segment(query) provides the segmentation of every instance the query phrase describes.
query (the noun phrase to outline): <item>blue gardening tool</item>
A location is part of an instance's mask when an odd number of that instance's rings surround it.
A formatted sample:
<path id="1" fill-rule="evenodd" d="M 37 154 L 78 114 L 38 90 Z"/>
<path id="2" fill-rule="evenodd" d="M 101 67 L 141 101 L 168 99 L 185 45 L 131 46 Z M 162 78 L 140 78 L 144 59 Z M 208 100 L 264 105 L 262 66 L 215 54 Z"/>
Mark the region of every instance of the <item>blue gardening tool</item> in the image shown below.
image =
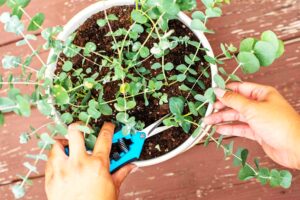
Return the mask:
<path id="1" fill-rule="evenodd" d="M 172 127 L 163 126 L 159 127 L 162 123 L 163 120 L 168 117 L 168 115 L 150 125 L 141 131 L 139 131 L 125 135 L 122 133 L 122 129 L 116 132 L 113 137 L 113 142 L 112 140 L 113 145 L 117 144 L 121 152 L 115 152 L 111 155 L 110 162 L 110 173 L 113 173 L 123 166 L 136 160 L 140 157 L 143 147 L 144 143 L 146 139 L 162 132 Z M 65 152 L 68 156 L 69 154 L 69 147 L 65 147 Z"/>
<path id="2" fill-rule="evenodd" d="M 114 152 L 110 161 L 110 172 L 113 173 L 117 170 L 123 166 L 136 160 L 140 157 L 143 147 L 144 143 L 146 139 L 162 132 L 165 130 L 169 129 L 170 127 L 165 126 L 159 127 L 164 119 L 169 116 L 168 115 L 150 125 L 141 131 L 140 131 L 130 134 L 124 136 L 124 135 L 121 130 L 115 133 L 113 139 L 113 144 L 118 144 L 120 149 L 121 149 L 121 153 L 115 152 L 115 154 Z M 129 146 L 128 144 L 127 146 L 125 141 L 129 141 Z"/>

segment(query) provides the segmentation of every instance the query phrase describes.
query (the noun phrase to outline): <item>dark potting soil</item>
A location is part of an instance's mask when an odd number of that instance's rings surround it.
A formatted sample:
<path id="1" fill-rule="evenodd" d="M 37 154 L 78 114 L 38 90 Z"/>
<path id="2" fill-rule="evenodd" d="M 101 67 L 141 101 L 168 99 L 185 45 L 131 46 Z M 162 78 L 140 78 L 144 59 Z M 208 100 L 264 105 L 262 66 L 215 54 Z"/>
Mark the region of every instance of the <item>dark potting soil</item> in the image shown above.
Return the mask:
<path id="1" fill-rule="evenodd" d="M 79 46 L 84 47 L 87 42 L 94 42 L 97 46 L 97 51 L 103 51 L 105 55 L 110 56 L 116 55 L 114 51 L 111 47 L 112 37 L 105 36 L 109 31 L 108 25 L 101 28 L 97 25 L 96 20 L 105 18 L 104 12 L 99 12 L 87 20 L 78 30 L 73 43 Z M 193 126 L 189 134 L 184 133 L 181 128 L 172 128 L 162 133 L 147 139 L 144 146 L 140 160 L 145 160 L 163 155 L 171 151 L 180 145 L 189 138 L 195 128 Z M 145 106 L 143 95 L 134 97 L 138 105 L 134 109 L 127 111 L 130 116 L 135 116 L 137 120 L 142 120 L 147 126 L 169 113 L 169 108 L 168 104 L 160 105 L 157 99 L 148 95 L 149 106 Z M 107 10 L 107 14 L 114 14 L 120 19 L 110 22 L 113 32 L 119 28 L 124 28 L 128 30 L 132 22 L 130 16 L 133 7 L 126 6 L 112 8 Z M 190 45 L 179 45 L 168 54 L 165 58 L 165 63 L 171 62 L 176 66 L 184 63 L 184 56 L 196 53 L 196 48 Z M 99 71 L 99 67 L 88 61 L 83 62 L 83 58 L 79 55 L 71 59 L 74 69 L 84 68 L 83 73 L 86 73 L 87 77 L 97 72 L 100 72 L 99 79 L 109 72 L 107 68 L 103 68 Z M 175 31 L 174 36 L 189 36 L 194 41 L 199 41 L 193 32 L 181 22 L 177 20 L 172 20 L 168 26 Z M 107 101 L 115 99 L 121 83 L 119 80 L 113 82 L 109 82 L 104 85 L 104 100 Z M 182 83 L 178 83 L 171 86 L 162 88 L 161 92 L 167 93 L 169 98 L 173 96 L 187 96 L 187 92 L 182 91 L 178 88 Z M 200 50 L 197 56 L 201 59 L 194 65 L 194 69 L 200 74 L 202 69 L 210 65 L 202 58 L 206 53 Z M 113 103 L 108 104 L 113 108 L 113 116 L 101 116 L 99 120 L 90 121 L 100 127 L 106 121 L 110 121 L 114 120 L 117 113 L 114 109 Z M 153 63 L 160 62 L 160 59 L 156 59 L 152 57 L 142 64 L 144 67 L 151 70 L 151 74 L 147 78 L 157 75 L 160 71 L 150 69 Z M 63 61 L 59 61 L 57 65 L 56 74 L 62 72 Z M 93 53 L 89 59 L 95 62 L 101 61 L 101 58 Z M 210 85 L 211 79 L 203 77 L 201 79 L 207 87 Z M 145 31 L 139 39 L 142 44 L 148 35 Z M 155 39 L 150 39 L 146 45 L 150 50 L 155 40 Z M 96 90 L 91 90 L 91 96 L 97 99 L 98 95 Z M 203 90 L 197 87 L 196 91 L 203 95 Z M 166 73 L 169 76 L 175 74 L 175 70 Z M 187 81 L 183 83 L 190 87 L 193 85 Z M 87 68 L 93 68 L 90 73 L 85 72 Z M 67 60 L 65 55 L 61 53 L 62 60 Z M 72 77 L 72 83 L 77 81 L 77 77 Z M 122 40 L 124 36 L 119 36 L 116 40 Z M 77 105 L 81 104 L 82 99 L 78 99 Z M 112 152 L 118 150 L 114 146 Z M 131 73 L 138 76 L 134 70 Z M 69 107 L 68 112 L 73 110 Z M 191 94 L 189 100 L 193 99 Z M 188 112 L 187 107 L 184 112 Z"/>

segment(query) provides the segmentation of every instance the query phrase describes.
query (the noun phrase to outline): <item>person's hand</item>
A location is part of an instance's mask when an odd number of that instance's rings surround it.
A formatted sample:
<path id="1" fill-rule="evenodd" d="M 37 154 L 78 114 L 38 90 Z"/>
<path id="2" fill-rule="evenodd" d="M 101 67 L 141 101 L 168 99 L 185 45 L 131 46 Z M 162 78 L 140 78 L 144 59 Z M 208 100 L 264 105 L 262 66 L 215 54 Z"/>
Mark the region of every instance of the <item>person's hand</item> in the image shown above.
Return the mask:
<path id="1" fill-rule="evenodd" d="M 136 166 L 132 165 L 127 165 L 111 175 L 109 171 L 109 156 L 111 148 L 113 135 L 115 126 L 111 123 L 104 123 L 104 124 L 99 134 L 93 153 L 89 156 L 86 152 L 83 134 L 78 129 L 78 122 L 69 126 L 68 133 L 70 156 L 68 157 L 64 152 L 64 146 L 61 141 L 53 145 L 46 168 L 45 179 L 45 187 L 48 200 L 113 200 L 118 198 L 119 190 L 121 184 L 129 173 Z"/>
<path id="2" fill-rule="evenodd" d="M 300 169 L 300 118 L 298 114 L 280 94 L 277 90 L 271 87 L 250 83 L 229 83 L 226 88 L 232 91 L 227 91 L 220 89 L 215 89 L 215 92 L 218 99 L 214 106 L 216 110 L 221 110 L 204 119 L 204 123 L 209 124 L 218 124 L 217 128 L 217 132 L 224 135 L 240 136 L 257 141 L 263 148 L 267 155 L 276 162 L 284 166 L 292 168 Z M 226 123 L 229 122 L 233 122 L 238 121 L 241 123 Z"/>

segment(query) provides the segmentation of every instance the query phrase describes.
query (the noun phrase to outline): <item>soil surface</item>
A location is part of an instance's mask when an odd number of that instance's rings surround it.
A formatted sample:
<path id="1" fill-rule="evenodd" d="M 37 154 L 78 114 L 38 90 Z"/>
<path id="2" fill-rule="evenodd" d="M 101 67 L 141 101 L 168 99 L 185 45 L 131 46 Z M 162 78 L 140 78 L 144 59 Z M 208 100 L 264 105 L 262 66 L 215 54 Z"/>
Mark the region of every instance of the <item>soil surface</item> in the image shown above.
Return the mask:
<path id="1" fill-rule="evenodd" d="M 111 47 L 112 37 L 105 36 L 109 31 L 108 25 L 101 28 L 97 25 L 96 20 L 105 18 L 104 12 L 99 12 L 87 20 L 77 31 L 74 43 L 79 46 L 84 47 L 87 42 L 94 42 L 97 46 L 97 51 L 103 51 L 105 55 L 110 56 L 116 55 Z M 195 128 L 193 126 L 189 134 L 184 133 L 181 128 L 172 128 L 164 132 L 146 140 L 140 160 L 145 160 L 157 157 L 171 151 L 180 145 L 189 138 Z M 160 105 L 157 99 L 149 96 L 149 106 L 145 106 L 143 95 L 135 97 L 137 105 L 134 109 L 128 111 L 129 116 L 135 116 L 137 120 L 143 121 L 146 125 L 150 124 L 164 116 L 169 112 L 168 104 Z M 130 14 L 133 8 L 129 6 L 117 7 L 107 10 L 107 14 L 115 14 L 120 20 L 110 22 L 113 31 L 119 28 L 129 29 L 132 22 L 130 18 Z M 196 48 L 190 45 L 180 45 L 165 57 L 165 63 L 171 62 L 176 66 L 184 63 L 184 55 L 195 54 Z M 76 56 L 70 60 L 73 62 L 74 69 L 83 68 L 83 69 L 92 68 L 90 73 L 83 71 L 88 77 L 97 72 L 100 73 L 99 79 L 109 72 L 107 68 L 103 68 L 99 71 L 99 67 L 86 60 L 84 63 L 81 56 Z M 172 20 L 168 26 L 175 31 L 174 36 L 189 36 L 191 40 L 198 41 L 197 37 L 193 33 L 192 31 L 181 22 L 177 20 Z M 108 101 L 116 98 L 115 94 L 119 91 L 120 83 L 118 80 L 113 82 L 109 82 L 104 85 L 104 100 Z M 174 85 L 162 88 L 161 92 L 167 93 L 169 98 L 173 96 L 187 96 L 187 92 L 179 90 L 180 83 Z M 202 69 L 210 65 L 203 59 L 205 51 L 199 51 L 198 56 L 201 60 L 196 63 L 193 68 L 200 74 Z M 116 111 L 114 110 L 113 103 L 110 104 L 114 111 L 112 116 L 102 116 L 97 120 L 90 122 L 100 127 L 106 121 L 111 121 L 115 119 Z M 146 69 L 151 69 L 151 65 L 156 62 L 161 62 L 161 59 L 156 59 L 152 57 L 142 64 Z M 63 61 L 59 61 L 57 65 L 56 74 L 59 74 L 62 70 Z M 88 58 L 96 62 L 102 61 L 99 56 L 93 54 Z M 211 82 L 210 78 L 200 78 L 208 88 Z M 150 39 L 146 46 L 150 49 L 155 41 L 154 39 Z M 98 96 L 97 91 L 91 90 L 91 97 L 97 99 Z M 155 76 L 161 71 L 151 70 L 151 73 L 148 78 Z M 141 35 L 140 40 L 142 44 L 148 34 L 146 32 Z M 194 89 L 201 94 L 203 94 L 203 90 L 199 87 Z M 175 70 L 166 73 L 169 76 L 176 74 Z M 194 84 L 187 82 L 183 82 L 188 86 L 192 86 Z M 77 81 L 76 77 L 71 77 L 73 82 Z M 80 105 L 82 99 L 78 99 L 77 105 Z M 113 147 L 113 151 L 118 151 L 118 147 Z M 62 58 L 67 60 L 65 55 L 61 54 Z M 124 39 L 121 35 L 117 40 Z M 188 99 L 193 99 L 192 94 Z M 188 112 L 187 107 L 184 111 Z M 69 108 L 69 112 L 73 108 Z M 135 73 L 135 70 L 130 73 Z"/>

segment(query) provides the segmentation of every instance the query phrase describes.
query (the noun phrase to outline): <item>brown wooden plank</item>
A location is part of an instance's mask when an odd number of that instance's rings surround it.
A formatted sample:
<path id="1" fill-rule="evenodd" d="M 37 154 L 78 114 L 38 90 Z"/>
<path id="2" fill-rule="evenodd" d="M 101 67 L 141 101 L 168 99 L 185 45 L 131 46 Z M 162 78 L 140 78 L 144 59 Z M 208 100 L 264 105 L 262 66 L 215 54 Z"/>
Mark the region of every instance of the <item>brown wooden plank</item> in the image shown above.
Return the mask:
<path id="1" fill-rule="evenodd" d="M 248 1 L 240 0 L 235 0 L 228 6 L 224 6 L 224 17 L 217 19 L 212 19 L 209 26 L 216 31 L 217 34 L 208 36 L 215 50 L 219 47 L 220 42 L 230 42 L 237 44 L 240 39 L 247 36 L 258 35 L 263 31 L 269 29 L 273 29 L 283 39 L 288 39 L 300 36 L 300 29 L 299 0 L 267 0 L 269 1 L 253 0 Z M 67 0 L 43 1 L 33 0 L 32 2 L 26 10 L 31 16 L 38 12 L 42 12 L 46 14 L 45 27 L 60 25 L 64 25 L 67 21 L 79 11 L 97 0 Z M 19 38 L 3 31 L 2 25 L 0 28 L 0 47 L 9 42 L 14 41 Z M 5 10 L 2 7 L 0 10 Z M 59 12 L 56 11 L 59 7 Z"/>
<path id="2" fill-rule="evenodd" d="M 128 200 L 141 199 L 206 199 L 210 200 L 217 199 L 231 200 L 240 199 L 256 199 L 271 200 L 294 199 L 300 199 L 300 194 L 298 189 L 300 182 L 300 171 L 293 171 L 294 179 L 292 187 L 288 190 L 282 189 L 273 189 L 268 186 L 264 187 L 254 181 L 241 182 L 236 178 L 237 168 L 232 167 L 232 159 L 224 161 L 224 156 L 222 151 L 217 149 L 214 144 L 210 144 L 207 148 L 202 145 L 197 146 L 185 153 L 169 161 L 152 167 L 142 168 L 135 173 L 130 175 L 123 185 L 121 192 L 120 199 Z M 263 166 L 267 166 L 275 168 L 280 167 L 267 158 L 260 147 L 255 142 L 235 137 L 236 147 L 241 146 L 248 148 L 251 153 L 251 160 L 253 155 L 261 157 L 261 162 Z M 46 199 L 44 193 L 42 179 L 36 179 L 33 187 L 29 188 L 28 195 L 25 199 Z M 1 193 L 5 196 L 4 200 L 12 199 L 9 189 L 9 185 L 0 188 Z"/>

